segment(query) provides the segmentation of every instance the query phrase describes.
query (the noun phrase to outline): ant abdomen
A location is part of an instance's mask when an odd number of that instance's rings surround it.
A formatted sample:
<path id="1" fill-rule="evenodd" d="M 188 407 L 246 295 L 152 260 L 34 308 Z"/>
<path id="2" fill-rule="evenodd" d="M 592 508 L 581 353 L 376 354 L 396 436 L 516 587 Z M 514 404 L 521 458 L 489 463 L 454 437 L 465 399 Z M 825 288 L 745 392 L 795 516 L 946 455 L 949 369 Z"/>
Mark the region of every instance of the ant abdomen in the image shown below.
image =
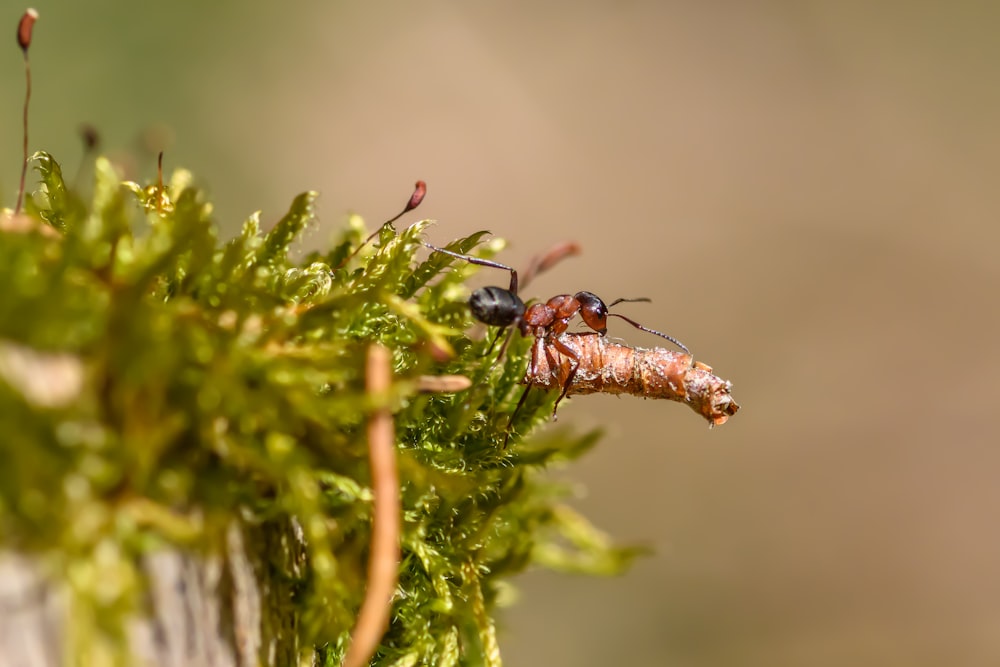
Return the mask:
<path id="1" fill-rule="evenodd" d="M 469 302 L 470 309 L 474 317 L 481 322 L 491 326 L 508 327 L 519 321 L 525 311 L 525 304 L 519 297 L 511 291 L 500 287 L 490 286 L 476 289 L 470 297 Z"/>

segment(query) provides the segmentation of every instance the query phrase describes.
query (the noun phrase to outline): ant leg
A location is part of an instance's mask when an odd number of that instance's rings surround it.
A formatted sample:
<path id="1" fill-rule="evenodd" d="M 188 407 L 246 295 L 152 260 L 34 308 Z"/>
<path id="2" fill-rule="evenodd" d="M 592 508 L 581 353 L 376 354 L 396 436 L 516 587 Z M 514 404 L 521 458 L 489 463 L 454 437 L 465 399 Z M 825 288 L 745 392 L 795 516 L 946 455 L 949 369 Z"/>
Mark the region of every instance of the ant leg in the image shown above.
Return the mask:
<path id="1" fill-rule="evenodd" d="M 516 331 L 512 328 L 508 333 L 498 353 L 496 362 L 499 362 L 503 357 Z M 501 329 L 494 340 L 489 349 L 483 356 L 488 356 L 499 339 L 503 334 L 503 329 Z"/>
<path id="2" fill-rule="evenodd" d="M 506 448 L 512 430 L 514 419 L 524 404 L 528 394 L 533 385 L 532 383 L 528 383 L 517 404 L 514 411 L 510 415 L 506 429 L 503 448 Z M 531 354 L 526 375 L 534 378 L 537 374 L 538 352 L 540 348 L 544 346 L 544 339 L 540 337 L 536 337 L 532 345 Z"/>
<path id="3" fill-rule="evenodd" d="M 503 329 L 501 328 L 493 339 L 489 347 L 481 356 L 485 357 L 489 355 L 492 351 L 503 334 Z M 506 342 L 501 349 L 504 350 L 506 347 Z"/>
<path id="4" fill-rule="evenodd" d="M 508 334 L 500 348 L 496 358 L 490 366 L 491 369 L 497 365 L 502 360 L 514 333 L 512 329 Z M 480 357 L 488 357 L 491 353 L 499 340 L 504 334 L 504 330 L 502 327 L 493 339 L 489 347 Z"/>
<path id="5" fill-rule="evenodd" d="M 477 265 L 506 270 L 510 272 L 511 276 L 509 291 L 516 295 L 518 286 L 518 278 L 517 271 L 512 267 L 493 261 L 474 257 L 454 252 L 443 248 L 437 247 L 423 241 L 422 244 L 433 251 L 439 252 L 468 262 Z"/>
<path id="6" fill-rule="evenodd" d="M 681 342 L 669 335 L 646 327 L 627 317 L 616 313 L 609 313 L 610 316 L 614 316 L 624 320 L 636 328 L 643 331 L 659 336 L 668 340 L 684 351 L 687 355 L 692 356 L 690 350 Z"/>
<path id="7" fill-rule="evenodd" d="M 506 448 L 512 431 L 513 421 L 525 402 L 529 392 L 533 385 L 529 384 L 524 391 L 521 396 L 514 411 L 511 414 L 506 427 L 503 447 Z"/>
<path id="8" fill-rule="evenodd" d="M 560 402 L 566 397 L 580 365 L 580 359 L 574 351 L 557 337 L 551 339 L 552 347 L 554 347 L 563 355 L 571 360 L 572 366 L 563 385 L 562 390 L 553 407 L 552 417 L 553 421 L 557 421 L 557 409 Z M 551 361 L 549 366 L 554 367 L 559 362 Z M 546 352 L 548 355 L 548 347 Z"/>

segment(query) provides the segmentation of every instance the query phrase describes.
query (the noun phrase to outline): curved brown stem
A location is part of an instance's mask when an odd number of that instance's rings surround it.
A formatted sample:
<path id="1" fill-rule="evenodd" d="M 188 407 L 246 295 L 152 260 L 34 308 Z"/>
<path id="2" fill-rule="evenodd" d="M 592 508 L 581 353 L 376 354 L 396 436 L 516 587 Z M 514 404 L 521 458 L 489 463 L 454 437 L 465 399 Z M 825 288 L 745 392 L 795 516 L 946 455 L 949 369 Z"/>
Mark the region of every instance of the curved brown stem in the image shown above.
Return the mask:
<path id="1" fill-rule="evenodd" d="M 362 667 L 370 662 L 389 623 L 392 599 L 398 579 L 400 556 L 401 504 L 394 443 L 395 436 L 393 418 L 388 405 L 381 405 L 372 413 L 368 423 L 369 452 L 374 496 L 372 529 L 366 593 L 343 663 L 343 667 Z M 383 403 L 391 386 L 391 355 L 386 348 L 376 344 L 369 348 L 366 370 L 366 393 Z"/>

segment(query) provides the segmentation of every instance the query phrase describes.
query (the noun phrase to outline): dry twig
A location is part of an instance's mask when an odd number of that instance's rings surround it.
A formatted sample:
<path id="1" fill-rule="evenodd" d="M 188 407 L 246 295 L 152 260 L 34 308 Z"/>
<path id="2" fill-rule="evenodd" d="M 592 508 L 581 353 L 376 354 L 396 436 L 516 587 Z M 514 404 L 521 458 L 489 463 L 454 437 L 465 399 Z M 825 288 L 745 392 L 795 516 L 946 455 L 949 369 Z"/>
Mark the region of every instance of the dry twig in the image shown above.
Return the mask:
<path id="1" fill-rule="evenodd" d="M 730 394 L 733 384 L 714 375 L 710 366 L 694 361 L 690 355 L 661 348 L 635 348 L 613 342 L 602 336 L 590 334 L 562 334 L 558 339 L 579 357 L 579 366 L 566 395 L 599 393 L 628 394 L 650 398 L 663 398 L 684 403 L 707 419 L 712 427 L 723 424 L 740 409 Z M 537 337 L 533 343 L 532 358 L 524 379 L 526 385 L 561 391 L 572 370 L 574 361 L 561 352 L 545 337 Z"/>

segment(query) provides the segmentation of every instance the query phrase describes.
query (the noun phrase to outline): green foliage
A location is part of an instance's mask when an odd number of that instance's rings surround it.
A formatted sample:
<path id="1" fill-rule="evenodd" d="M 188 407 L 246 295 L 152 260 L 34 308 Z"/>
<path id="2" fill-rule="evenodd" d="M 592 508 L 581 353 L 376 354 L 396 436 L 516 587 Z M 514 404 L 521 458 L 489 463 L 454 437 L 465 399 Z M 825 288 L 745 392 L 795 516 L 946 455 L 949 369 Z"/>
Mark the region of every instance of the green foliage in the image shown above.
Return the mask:
<path id="1" fill-rule="evenodd" d="M 378 398 L 365 395 L 363 362 L 367 348 L 377 340 L 392 350 L 395 379 L 390 398 L 395 416 L 403 507 L 403 559 L 392 623 L 374 662 L 386 665 L 498 664 L 492 612 L 506 579 L 533 563 L 574 572 L 620 572 L 635 552 L 615 547 L 560 502 L 561 492 L 539 474 L 546 465 L 580 456 L 597 436 L 571 437 L 561 430 L 503 445 L 504 428 L 521 389 L 527 342 L 517 339 L 502 363 L 483 356 L 487 342 L 465 337 L 471 324 L 463 282 L 477 267 L 437 253 L 418 260 L 423 222 L 397 233 L 389 227 L 343 267 L 365 232 L 356 218 L 328 250 L 298 258 L 290 249 L 305 229 L 316 226 L 315 193 L 302 193 L 269 232 L 262 233 L 258 214 L 249 217 L 236 237 L 220 244 L 207 201 L 182 170 L 163 186 L 122 183 L 110 162 L 99 158 L 91 204 L 66 188 L 58 164 L 45 152 L 33 156 L 42 184 L 26 208 L 39 227 L 34 232 L 0 232 L 0 461 L 0 534 L 4 548 L 40 553 L 69 586 L 73 612 L 70 654 L 81 657 L 108 650 L 124 665 L 123 623 L 142 606 L 141 555 L 165 545 L 218 553 L 234 520 L 252 530 L 301 526 L 308 565 L 302 573 L 287 571 L 286 556 L 275 553 L 269 566 L 291 580 L 303 646 L 318 646 L 320 664 L 338 664 L 363 595 L 372 503 L 364 426 Z M 452 394 L 417 394 L 418 375 L 447 373 L 471 377 L 472 389 Z M 526 404 L 516 426 L 522 434 L 547 419 L 554 397 L 537 392 Z M 482 245 L 482 233 L 453 242 L 448 249 L 490 256 L 500 244 Z M 39 233 L 45 224 L 59 233 Z"/>

